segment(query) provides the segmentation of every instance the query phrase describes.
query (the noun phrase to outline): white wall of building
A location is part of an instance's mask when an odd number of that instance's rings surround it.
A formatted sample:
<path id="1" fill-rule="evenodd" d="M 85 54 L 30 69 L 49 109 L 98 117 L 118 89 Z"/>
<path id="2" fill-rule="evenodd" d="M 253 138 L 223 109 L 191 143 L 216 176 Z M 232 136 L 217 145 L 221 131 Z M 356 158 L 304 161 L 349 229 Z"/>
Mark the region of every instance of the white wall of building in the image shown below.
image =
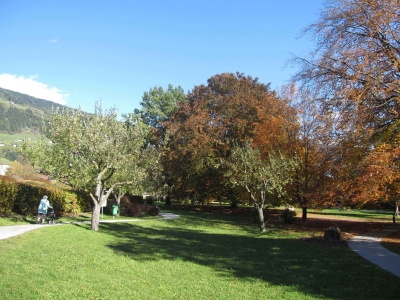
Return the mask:
<path id="1" fill-rule="evenodd" d="M 10 166 L 8 165 L 0 165 L 0 175 L 3 176 L 5 175 L 7 171 Z"/>

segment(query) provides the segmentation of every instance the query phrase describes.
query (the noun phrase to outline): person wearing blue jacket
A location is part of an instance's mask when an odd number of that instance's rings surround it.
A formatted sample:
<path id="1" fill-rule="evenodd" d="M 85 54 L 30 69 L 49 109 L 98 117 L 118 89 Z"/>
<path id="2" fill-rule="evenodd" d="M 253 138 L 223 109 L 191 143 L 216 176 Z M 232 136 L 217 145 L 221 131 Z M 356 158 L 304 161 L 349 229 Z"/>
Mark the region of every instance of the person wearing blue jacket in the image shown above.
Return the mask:
<path id="1" fill-rule="evenodd" d="M 40 202 L 38 209 L 38 212 L 37 223 L 39 223 L 41 219 L 41 224 L 44 224 L 46 217 L 48 208 L 53 208 L 50 204 L 50 203 L 47 196 L 45 195 L 44 195 Z"/>

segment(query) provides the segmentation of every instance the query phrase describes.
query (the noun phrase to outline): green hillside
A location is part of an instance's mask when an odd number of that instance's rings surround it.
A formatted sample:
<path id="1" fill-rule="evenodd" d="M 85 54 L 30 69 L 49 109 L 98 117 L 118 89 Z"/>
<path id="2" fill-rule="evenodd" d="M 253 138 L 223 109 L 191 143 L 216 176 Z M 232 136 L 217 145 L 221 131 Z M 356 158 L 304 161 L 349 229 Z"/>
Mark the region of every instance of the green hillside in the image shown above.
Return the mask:
<path id="1" fill-rule="evenodd" d="M 15 134 L 29 131 L 35 133 L 40 132 L 43 121 L 53 108 L 67 108 L 65 106 L 49 101 L 33 97 L 23 94 L 0 88 L 0 133 Z"/>
<path id="2" fill-rule="evenodd" d="M 53 109 L 61 108 L 62 109 L 67 107 L 47 100 L 40 99 L 16 92 L 0 88 L 0 164 L 8 164 L 18 157 L 17 147 L 21 145 L 25 139 L 34 141 L 38 139 L 41 131 L 42 124 Z"/>
<path id="3" fill-rule="evenodd" d="M 5 100 L 8 102 L 12 102 L 16 107 L 24 109 L 31 109 L 44 112 L 50 112 L 54 106 L 54 108 L 65 108 L 66 106 L 58 104 L 54 102 L 42 99 L 40 99 L 24 94 L 0 88 L 0 100 Z"/>

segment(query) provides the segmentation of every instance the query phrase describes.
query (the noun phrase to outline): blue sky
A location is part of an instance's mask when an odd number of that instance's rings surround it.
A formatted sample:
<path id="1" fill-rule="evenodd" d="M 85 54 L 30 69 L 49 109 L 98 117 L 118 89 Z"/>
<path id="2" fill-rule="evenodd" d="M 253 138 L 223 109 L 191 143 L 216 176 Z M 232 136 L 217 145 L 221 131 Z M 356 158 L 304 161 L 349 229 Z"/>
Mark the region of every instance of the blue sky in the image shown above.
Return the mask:
<path id="1" fill-rule="evenodd" d="M 287 82 L 296 70 L 284 66 L 292 54 L 304 56 L 314 48 L 314 43 L 308 36 L 299 38 L 303 28 L 318 18 L 319 11 L 323 6 L 323 0 L 286 0 L 208 1 L 177 0 L 159 1 L 154 0 L 140 1 L 128 0 L 100 1 L 78 1 L 0 0 L 0 87 L 16 90 L 37 97 L 64 103 L 75 108 L 80 107 L 86 111 L 93 111 L 95 102 L 101 100 L 106 107 L 117 106 L 121 113 L 128 113 L 139 107 L 144 92 L 155 86 L 166 88 L 168 84 L 179 85 L 187 92 L 195 86 L 206 82 L 208 78 L 218 73 L 238 71 L 259 79 L 262 83 L 271 83 L 271 88 L 278 88 Z"/>

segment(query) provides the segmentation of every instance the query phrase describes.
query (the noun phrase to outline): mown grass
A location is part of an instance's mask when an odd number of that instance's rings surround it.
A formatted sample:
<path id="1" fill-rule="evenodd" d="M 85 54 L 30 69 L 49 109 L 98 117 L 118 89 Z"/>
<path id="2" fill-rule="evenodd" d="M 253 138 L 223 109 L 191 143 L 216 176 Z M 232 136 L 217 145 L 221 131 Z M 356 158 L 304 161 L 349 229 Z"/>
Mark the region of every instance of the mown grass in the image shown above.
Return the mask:
<path id="1" fill-rule="evenodd" d="M 391 251 L 395 253 L 400 255 L 400 242 L 399 244 L 400 236 L 400 230 L 398 229 L 397 229 L 393 231 L 387 236 L 385 237 L 381 240 L 381 245 Z"/>
<path id="2" fill-rule="evenodd" d="M 87 224 L 75 225 L 48 226 L 15 237 L 0 241 L 0 277 L 0 295 L 2 299 L 209 299 L 392 299 L 397 297 L 396 285 L 400 284 L 400 279 L 369 263 L 347 248 L 328 248 L 298 240 L 301 234 L 270 227 L 263 235 L 243 216 L 179 211 L 181 217 L 171 221 L 148 219 L 142 222 L 101 224 L 99 232 L 90 231 Z"/>
<path id="3" fill-rule="evenodd" d="M 22 144 L 25 139 L 30 138 L 32 142 L 37 141 L 40 137 L 39 133 L 35 133 L 30 131 L 23 131 L 25 132 L 13 134 L 1 133 L 0 134 L 0 141 L 9 146 L 13 144 Z"/>
<path id="4" fill-rule="evenodd" d="M 0 165 L 10 165 L 11 163 L 11 161 L 5 158 L 1 157 L 0 158 Z"/>
<path id="5" fill-rule="evenodd" d="M 385 221 L 392 220 L 393 211 L 387 210 L 361 210 L 353 209 L 347 210 L 333 209 L 329 209 L 317 210 L 309 209 L 308 213 L 310 217 L 319 215 L 324 216 L 331 216 L 336 218 L 345 219 L 359 219 L 381 221 Z M 299 215 L 301 216 L 301 211 L 297 210 Z"/>
<path id="6" fill-rule="evenodd" d="M 12 226 L 16 225 L 35 224 L 36 222 L 36 216 L 24 216 L 19 214 L 13 213 L 0 214 L 0 226 Z M 61 223 L 82 222 L 91 221 L 91 213 L 81 213 L 76 216 L 70 217 L 67 216 L 57 217 L 57 223 Z M 114 219 L 111 215 L 103 214 L 100 217 L 100 221 L 105 220 L 136 220 L 139 218 L 129 217 L 114 217 Z M 140 219 L 152 218 L 146 216 Z"/>
<path id="7" fill-rule="evenodd" d="M 385 241 L 385 239 L 384 238 L 381 242 L 381 245 L 390 251 L 400 255 L 400 244 L 398 243 L 394 243 L 389 241 Z"/>

